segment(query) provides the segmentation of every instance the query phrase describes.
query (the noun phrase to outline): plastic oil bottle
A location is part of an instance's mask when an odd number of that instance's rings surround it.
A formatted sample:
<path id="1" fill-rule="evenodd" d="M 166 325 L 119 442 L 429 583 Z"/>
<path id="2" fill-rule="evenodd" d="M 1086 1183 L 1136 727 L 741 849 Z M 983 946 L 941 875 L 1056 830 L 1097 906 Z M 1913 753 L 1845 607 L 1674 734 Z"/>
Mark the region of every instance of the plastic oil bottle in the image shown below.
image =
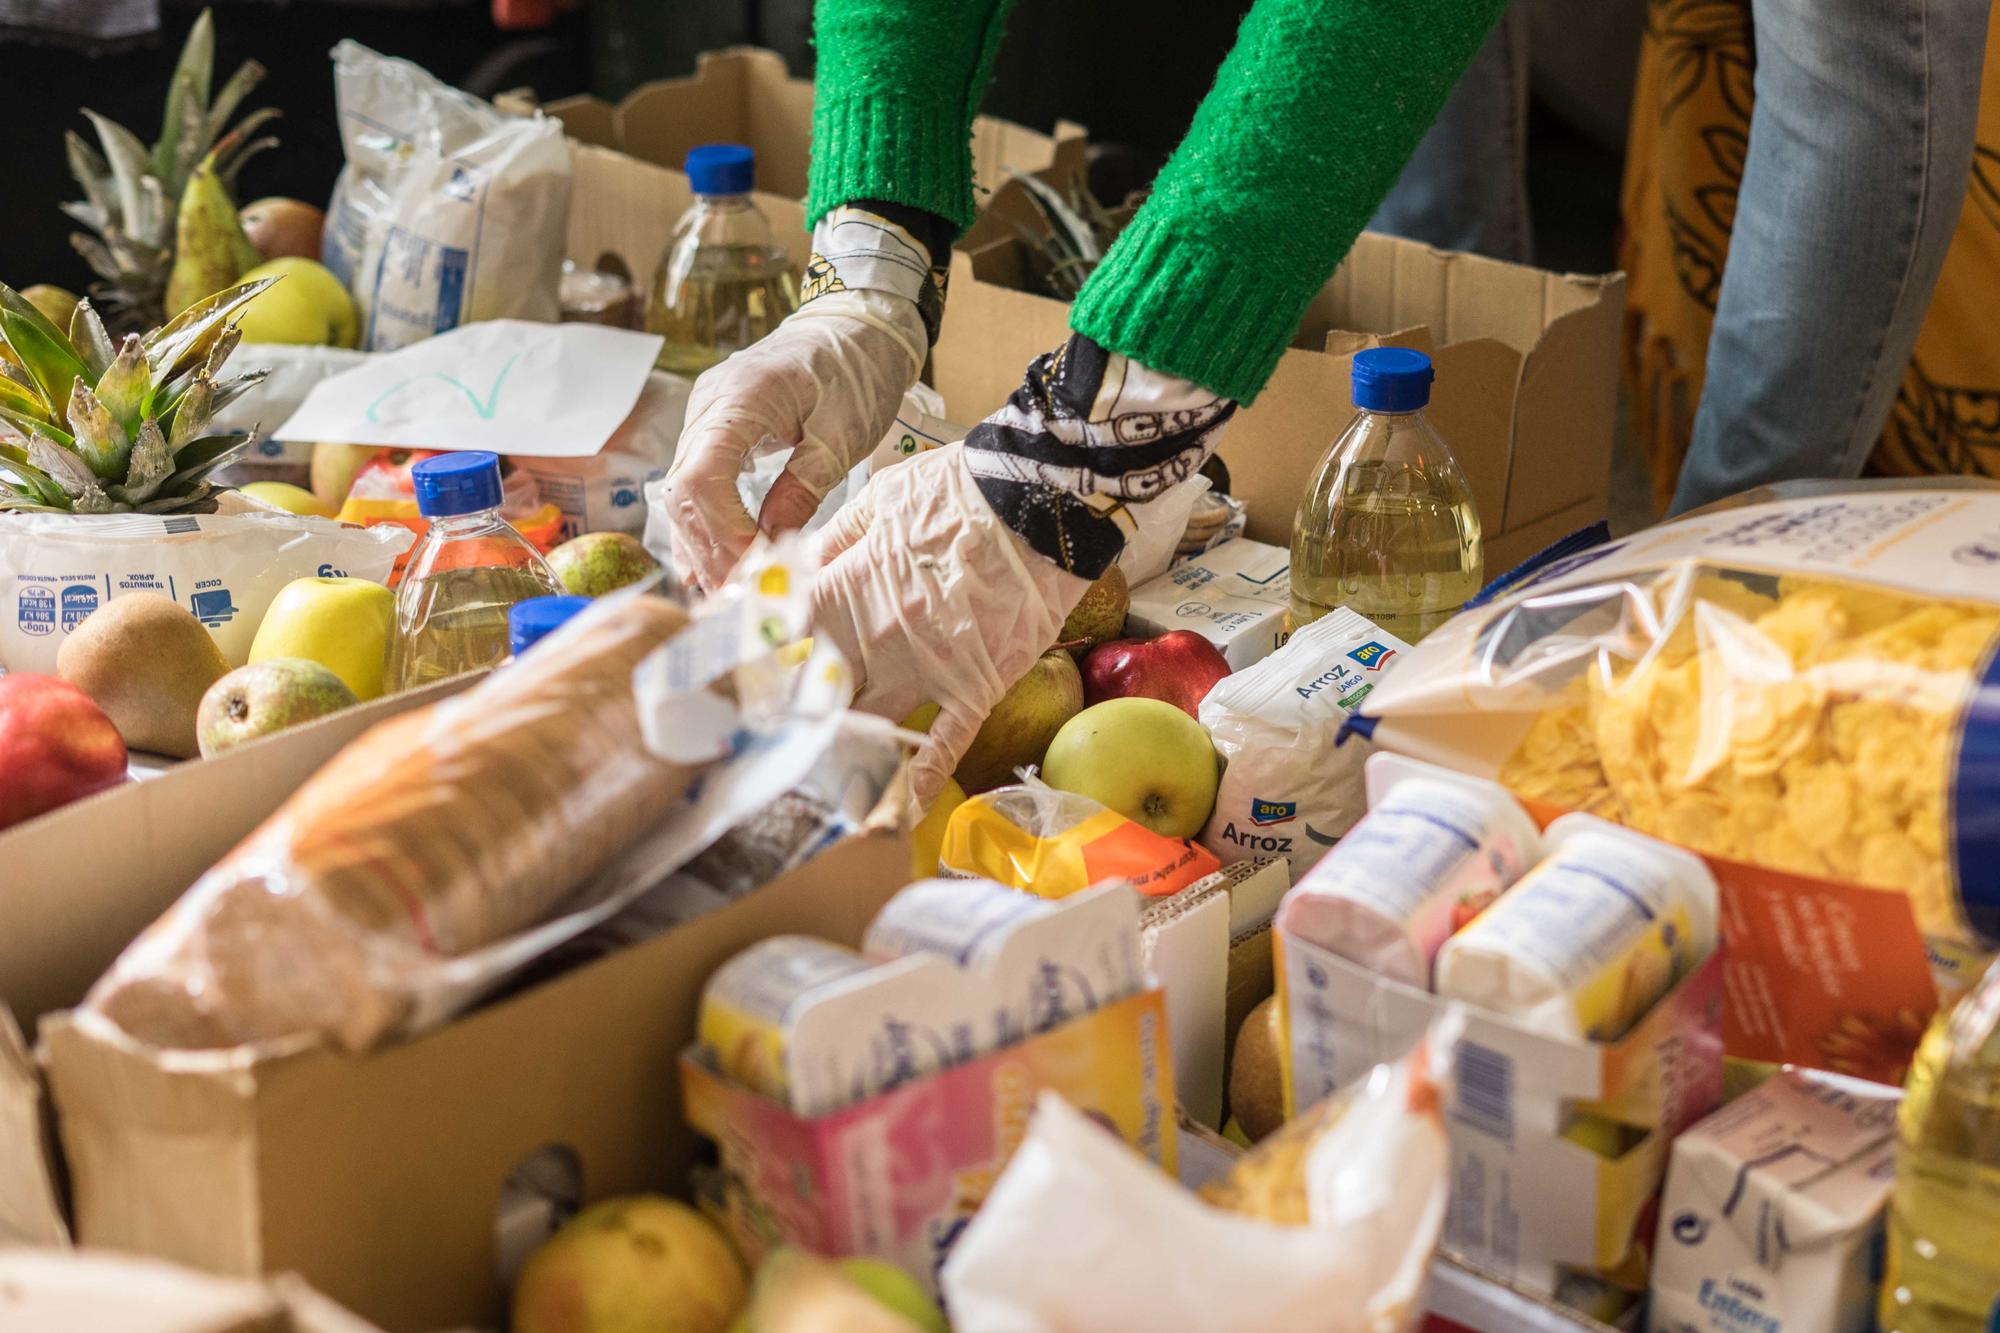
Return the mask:
<path id="1" fill-rule="evenodd" d="M 1878 1314 L 1882 1333 L 1987 1333 L 2000 1309 L 2000 965 L 1995 965 L 1954 1008 L 1935 1018 L 1914 1059 L 1899 1114 L 1896 1180 L 1890 1204 L 1886 1269 Z"/>
<path id="2" fill-rule="evenodd" d="M 407 689 L 498 663 L 510 655 L 509 612 L 516 602 L 565 592 L 535 547 L 498 514 L 504 492 L 497 455 L 470 451 L 443 454 L 421 461 L 411 471 L 417 506 L 430 525 L 411 552 L 397 596 L 397 621 L 386 674 L 396 689 Z"/>
<path id="3" fill-rule="evenodd" d="M 695 204 L 678 220 L 652 281 L 646 315 L 647 329 L 666 338 L 655 364 L 663 370 L 692 377 L 763 337 L 798 306 L 801 278 L 785 249 L 774 242 L 769 222 L 750 199 L 755 173 L 754 150 L 742 145 L 714 144 L 691 149 L 684 166 L 696 196 Z"/>
<path id="4" fill-rule="evenodd" d="M 1291 549 L 1291 610 L 1294 630 L 1340 606 L 1349 607 L 1405 641 L 1415 643 L 1458 611 L 1483 583 L 1483 553 L 1480 521 L 1470 489 L 1452 454 L 1425 417 L 1434 372 L 1430 359 L 1419 351 L 1378 347 L 1355 355 L 1351 390 L 1358 414 L 1317 466 L 1298 509 Z"/>

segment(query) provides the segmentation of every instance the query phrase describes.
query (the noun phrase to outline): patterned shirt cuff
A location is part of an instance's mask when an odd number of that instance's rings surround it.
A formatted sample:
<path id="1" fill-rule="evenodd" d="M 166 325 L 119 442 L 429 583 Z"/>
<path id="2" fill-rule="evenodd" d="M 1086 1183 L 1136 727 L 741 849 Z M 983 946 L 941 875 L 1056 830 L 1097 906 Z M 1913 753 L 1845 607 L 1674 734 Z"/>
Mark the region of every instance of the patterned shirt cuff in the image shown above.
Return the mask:
<path id="1" fill-rule="evenodd" d="M 936 342 L 942 318 L 949 261 L 949 224 L 933 215 L 897 205 L 866 201 L 829 210 L 815 226 L 812 237 L 812 251 L 802 287 L 801 305 L 836 291 L 862 289 L 892 292 L 911 300 L 917 307 L 932 345 Z"/>
<path id="2" fill-rule="evenodd" d="M 1033 549 L 1074 574 L 1095 579 L 1118 557 L 1128 539 L 1149 516 L 1147 504 L 1200 471 L 1237 404 L 1189 381 L 1147 368 L 1077 333 L 1062 346 L 1037 358 L 1006 406 L 970 431 L 965 442 L 967 464 L 982 493 L 997 515 Z"/>

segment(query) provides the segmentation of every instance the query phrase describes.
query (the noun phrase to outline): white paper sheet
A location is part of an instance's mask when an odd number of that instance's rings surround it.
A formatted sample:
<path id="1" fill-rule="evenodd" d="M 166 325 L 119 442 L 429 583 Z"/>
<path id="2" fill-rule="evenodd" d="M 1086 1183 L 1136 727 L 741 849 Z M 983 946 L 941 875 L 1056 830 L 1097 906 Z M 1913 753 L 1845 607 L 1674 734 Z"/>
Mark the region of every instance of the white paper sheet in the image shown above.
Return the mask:
<path id="1" fill-rule="evenodd" d="M 632 411 L 663 340 L 658 336 L 581 323 L 549 324 L 515 320 L 494 320 L 464 326 L 397 351 L 372 356 L 358 366 L 321 381 L 273 435 L 282 439 L 445 450 L 482 450 L 522 456 L 578 458 L 596 455 Z"/>

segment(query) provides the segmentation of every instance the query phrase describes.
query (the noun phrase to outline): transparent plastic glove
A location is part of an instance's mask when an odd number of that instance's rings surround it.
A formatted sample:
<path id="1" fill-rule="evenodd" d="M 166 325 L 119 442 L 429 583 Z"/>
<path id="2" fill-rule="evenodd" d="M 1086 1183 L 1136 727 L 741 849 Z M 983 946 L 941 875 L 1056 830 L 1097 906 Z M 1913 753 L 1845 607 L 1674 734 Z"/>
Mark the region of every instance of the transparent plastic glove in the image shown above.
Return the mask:
<path id="1" fill-rule="evenodd" d="M 940 710 L 912 766 L 916 799 L 925 806 L 935 797 L 997 702 L 1057 638 L 1062 624 L 1091 582 L 1036 554 L 995 515 L 967 468 L 964 445 L 953 443 L 875 475 L 861 492 L 834 517 L 822 534 L 822 569 L 813 594 L 813 633 L 831 638 L 856 671 L 857 708 L 899 719 L 926 701 L 936 701 Z"/>
<path id="2" fill-rule="evenodd" d="M 798 529 L 816 511 L 827 492 L 872 451 L 892 425 L 904 394 L 917 379 L 929 344 L 916 302 L 889 292 L 853 289 L 820 295 L 780 324 L 769 336 L 699 376 L 688 402 L 687 419 L 664 489 L 665 513 L 674 566 L 684 579 L 708 592 L 719 586 L 761 529 L 774 532 Z M 767 439 L 793 448 L 792 456 L 754 521 L 737 492 L 737 477 L 751 451 Z"/>

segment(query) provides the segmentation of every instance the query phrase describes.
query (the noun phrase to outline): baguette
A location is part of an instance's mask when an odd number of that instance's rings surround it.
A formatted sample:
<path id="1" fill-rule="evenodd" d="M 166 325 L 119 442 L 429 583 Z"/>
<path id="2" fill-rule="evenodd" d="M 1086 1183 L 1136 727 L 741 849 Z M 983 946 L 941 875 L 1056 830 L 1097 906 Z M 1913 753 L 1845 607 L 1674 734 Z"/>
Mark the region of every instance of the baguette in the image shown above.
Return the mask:
<path id="1" fill-rule="evenodd" d="M 363 1052 L 396 1031 L 407 1016 L 419 976 L 427 967 L 494 943 L 557 915 L 578 889 L 679 805 L 697 770 L 657 759 L 643 744 L 630 679 L 637 664 L 686 625 L 685 612 L 658 597 L 639 597 L 599 609 L 460 696 L 377 725 L 339 753 L 129 947 L 85 1002 L 132 1037 L 159 1047 L 209 1049 L 311 1035 Z"/>

